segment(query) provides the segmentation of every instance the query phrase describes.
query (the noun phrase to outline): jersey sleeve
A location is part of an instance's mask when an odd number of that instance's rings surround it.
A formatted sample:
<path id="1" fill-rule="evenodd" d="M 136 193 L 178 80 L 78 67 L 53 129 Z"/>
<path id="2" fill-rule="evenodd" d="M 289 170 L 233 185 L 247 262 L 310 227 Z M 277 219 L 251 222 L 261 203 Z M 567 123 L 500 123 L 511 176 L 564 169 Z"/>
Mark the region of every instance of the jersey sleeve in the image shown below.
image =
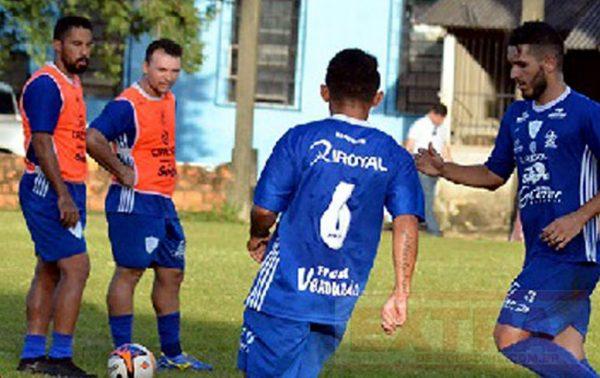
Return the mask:
<path id="1" fill-rule="evenodd" d="M 413 158 L 409 153 L 397 145 L 393 154 L 395 161 L 395 171 L 388 185 L 385 201 L 385 207 L 394 219 L 398 215 L 416 215 L 420 220 L 424 220 L 424 196 Z"/>
<path id="2" fill-rule="evenodd" d="M 23 105 L 23 109 L 28 120 L 32 132 L 43 132 L 53 134 L 57 124 L 62 109 L 63 101 L 58 87 L 52 78 L 47 75 L 40 75 L 31 82 L 26 88 L 22 96 Z"/>
<path id="3" fill-rule="evenodd" d="M 584 139 L 592 152 L 597 159 L 600 158 L 600 104 L 592 100 L 587 115 L 584 119 L 583 126 Z"/>
<path id="4" fill-rule="evenodd" d="M 298 174 L 294 164 L 294 152 L 290 130 L 277 142 L 262 172 L 255 191 L 254 200 L 255 204 L 268 210 L 275 212 L 282 212 L 287 208 L 297 185 L 297 180 Z"/>
<path id="5" fill-rule="evenodd" d="M 512 137 L 510 131 L 510 126 L 511 112 L 507 111 L 501 122 L 500 128 L 496 138 L 494 147 L 491 154 L 485 164 L 488 169 L 505 180 L 509 178 L 514 170 L 515 166 L 515 161 L 513 143 Z"/>
<path id="6" fill-rule="evenodd" d="M 91 123 L 90 128 L 94 128 L 104 135 L 106 139 L 110 142 L 114 141 L 119 136 L 125 133 L 129 133 L 135 130 L 135 124 L 134 111 L 132 105 L 126 100 L 113 100 L 107 104 L 100 115 Z"/>

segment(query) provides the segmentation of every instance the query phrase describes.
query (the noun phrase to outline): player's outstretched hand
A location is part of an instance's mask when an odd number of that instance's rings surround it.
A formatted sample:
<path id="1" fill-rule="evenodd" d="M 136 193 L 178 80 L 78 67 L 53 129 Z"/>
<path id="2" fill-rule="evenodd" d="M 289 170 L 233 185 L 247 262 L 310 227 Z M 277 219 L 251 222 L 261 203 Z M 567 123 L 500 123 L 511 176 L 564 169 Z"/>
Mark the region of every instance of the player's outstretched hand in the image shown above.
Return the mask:
<path id="1" fill-rule="evenodd" d="M 441 175 L 444 164 L 444 161 L 440 154 L 434 149 L 432 144 L 430 142 L 428 149 L 419 149 L 415 157 L 415 162 L 418 170 L 423 173 L 428 175 L 436 177 Z"/>
<path id="2" fill-rule="evenodd" d="M 270 237 L 261 238 L 257 237 L 251 237 L 247 243 L 247 248 L 251 258 L 257 262 L 257 263 L 261 263 L 263 261 L 265 253 Z"/>
<path id="3" fill-rule="evenodd" d="M 407 307 L 408 297 L 402 294 L 392 293 L 384 305 L 381 311 L 381 326 L 384 332 L 388 335 L 393 335 L 398 327 L 401 327 L 405 322 L 407 318 Z"/>
<path id="4" fill-rule="evenodd" d="M 59 196 L 57 201 L 58 207 L 60 214 L 60 221 L 62 226 L 66 228 L 70 228 L 75 226 L 79 220 L 79 211 L 72 198 L 68 192 L 66 194 Z"/>
<path id="5" fill-rule="evenodd" d="M 573 212 L 555 220 L 542 230 L 540 237 L 543 241 L 556 250 L 562 250 L 576 235 L 580 233 L 585 224 L 585 220 L 576 212 Z"/>

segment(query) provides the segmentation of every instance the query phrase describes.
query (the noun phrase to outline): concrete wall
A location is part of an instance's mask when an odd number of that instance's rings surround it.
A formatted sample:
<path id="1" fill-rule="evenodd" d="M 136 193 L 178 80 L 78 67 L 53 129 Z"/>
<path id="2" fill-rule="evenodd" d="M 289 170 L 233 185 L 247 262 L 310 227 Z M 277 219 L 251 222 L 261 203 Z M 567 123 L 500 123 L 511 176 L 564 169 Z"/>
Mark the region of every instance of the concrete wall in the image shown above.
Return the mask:
<path id="1" fill-rule="evenodd" d="M 455 184 L 443 179 L 438 181 L 436 202 L 434 208 L 441 228 L 444 232 L 464 234 L 471 233 L 503 233 L 508 235 L 511 216 L 516 183 L 513 176 L 505 185 L 493 192 L 483 189 L 477 189 Z M 464 146 L 453 146 L 452 153 L 454 161 L 461 164 L 482 164 L 488 157 L 492 147 Z"/>
<path id="2" fill-rule="evenodd" d="M 227 186 L 231 184 L 232 178 L 228 165 L 222 165 L 211 171 L 204 168 L 188 164 L 178 164 L 178 171 L 179 177 L 173 199 L 178 210 L 183 211 L 220 212 L 225 203 Z M 19 209 L 18 190 L 19 182 L 24 169 L 23 158 L 15 155 L 0 153 L 0 209 Z M 87 181 L 87 207 L 89 211 L 104 211 L 104 200 L 111 180 L 109 174 L 98 166 L 95 162 L 89 159 L 88 164 L 89 173 Z"/>

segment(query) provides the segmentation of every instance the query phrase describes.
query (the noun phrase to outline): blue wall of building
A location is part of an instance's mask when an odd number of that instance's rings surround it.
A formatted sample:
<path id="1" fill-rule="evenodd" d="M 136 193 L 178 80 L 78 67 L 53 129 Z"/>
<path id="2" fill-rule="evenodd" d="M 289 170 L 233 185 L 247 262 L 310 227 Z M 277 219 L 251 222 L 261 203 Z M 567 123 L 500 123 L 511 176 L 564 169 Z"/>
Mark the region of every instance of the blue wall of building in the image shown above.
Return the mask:
<path id="1" fill-rule="evenodd" d="M 396 110 L 396 82 L 399 70 L 402 22 L 403 0 L 303 0 L 301 5 L 299 33 L 295 104 L 287 106 L 257 104 L 255 112 L 254 147 L 258 149 L 259 167 L 262 167 L 277 139 L 289 128 L 294 125 L 329 116 L 327 106 L 320 98 L 319 87 L 323 82 L 327 63 L 338 50 L 357 46 L 378 57 L 382 79 L 382 88 L 386 93 L 386 100 L 374 112 L 370 119 L 374 125 L 401 140 L 407 127 L 414 118 L 401 116 Z M 205 62 L 200 72 L 193 74 L 182 74 L 174 89 L 178 102 L 177 114 L 178 118 L 177 155 L 179 161 L 216 165 L 230 161 L 234 140 L 235 104 L 227 101 L 227 82 L 229 43 L 231 39 L 232 2 L 222 2 L 218 16 L 202 33 L 202 38 L 205 43 Z M 137 80 L 140 76 L 145 47 L 148 40 L 134 41 L 126 58 L 125 81 Z M 96 98 L 88 102 L 90 116 L 99 114 L 103 101 Z M 197 0 L 201 6 L 206 1 Z"/>

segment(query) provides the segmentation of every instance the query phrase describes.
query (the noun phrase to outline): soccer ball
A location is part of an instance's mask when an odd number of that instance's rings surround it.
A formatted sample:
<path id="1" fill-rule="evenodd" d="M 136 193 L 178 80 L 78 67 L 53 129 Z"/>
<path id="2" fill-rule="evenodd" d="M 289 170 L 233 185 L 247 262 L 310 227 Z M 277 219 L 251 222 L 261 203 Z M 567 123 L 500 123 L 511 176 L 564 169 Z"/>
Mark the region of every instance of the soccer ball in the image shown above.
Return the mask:
<path id="1" fill-rule="evenodd" d="M 154 355 L 146 348 L 139 344 L 125 344 L 112 351 L 108 360 L 108 374 L 109 378 L 150 378 L 154 376 L 156 367 Z"/>

